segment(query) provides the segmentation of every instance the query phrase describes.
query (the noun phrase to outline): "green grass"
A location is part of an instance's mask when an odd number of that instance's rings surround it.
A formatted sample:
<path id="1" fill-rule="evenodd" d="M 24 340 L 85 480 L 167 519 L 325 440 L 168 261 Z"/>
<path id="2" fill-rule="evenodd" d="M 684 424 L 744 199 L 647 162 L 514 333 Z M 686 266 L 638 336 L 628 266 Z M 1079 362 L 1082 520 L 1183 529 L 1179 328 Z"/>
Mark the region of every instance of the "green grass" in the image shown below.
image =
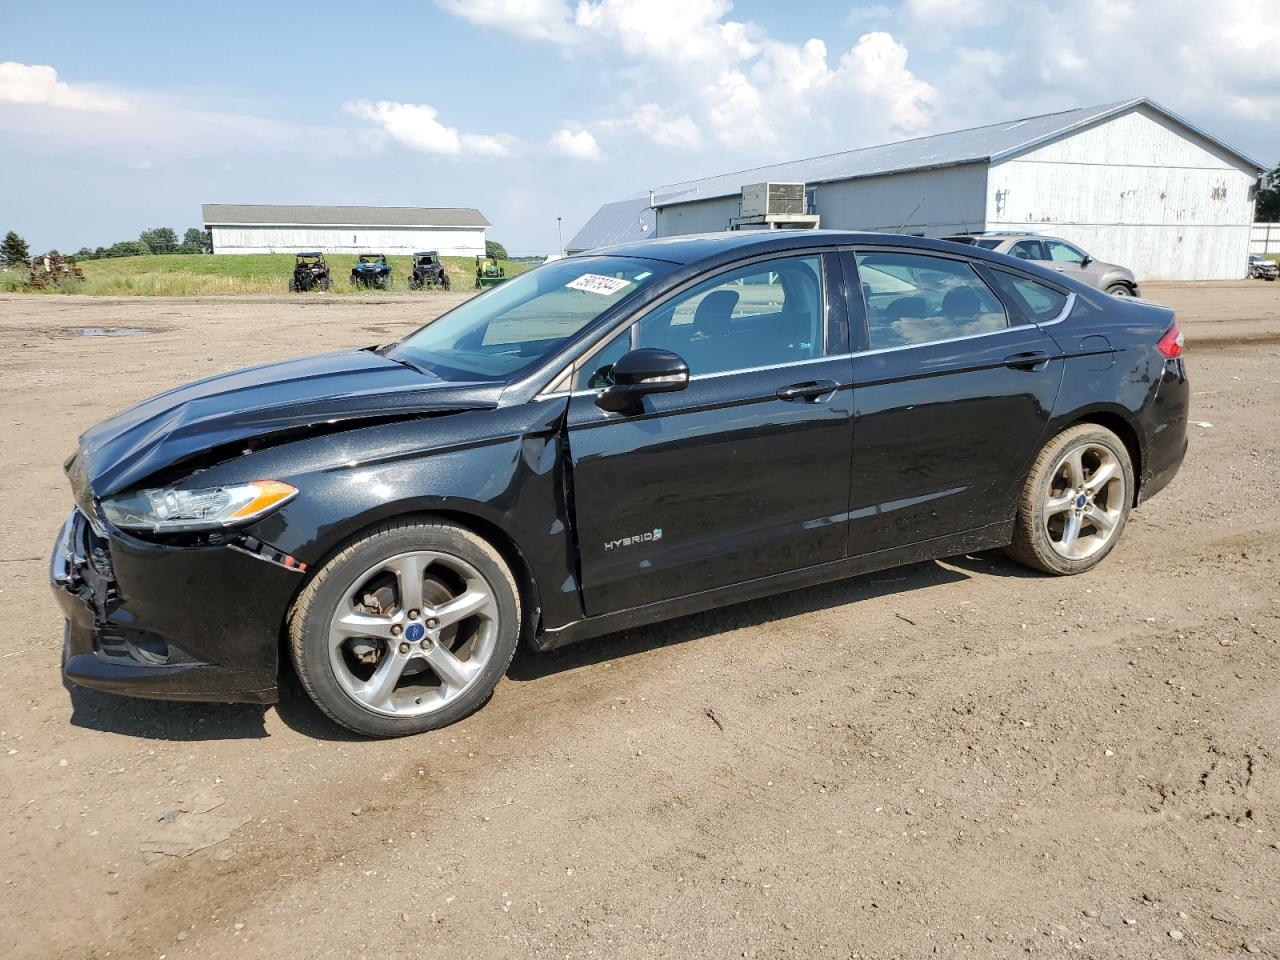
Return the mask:
<path id="1" fill-rule="evenodd" d="M 263 294 L 287 294 L 294 263 L 293 254 L 248 254 L 238 255 L 156 255 L 83 261 L 79 264 L 85 275 L 84 282 L 64 283 L 42 292 L 116 296 L 185 296 Z M 356 255 L 336 254 L 326 257 L 333 279 L 332 294 L 369 293 L 364 287 L 351 287 L 349 277 Z M 474 289 L 475 258 L 444 257 L 453 290 L 464 291 Z M 387 258 L 392 266 L 392 291 L 406 292 L 412 265 L 411 256 L 394 256 Z M 25 275 L 13 271 L 0 274 L 0 290 L 24 289 Z M 528 264 L 500 261 L 509 277 L 528 269 Z"/>

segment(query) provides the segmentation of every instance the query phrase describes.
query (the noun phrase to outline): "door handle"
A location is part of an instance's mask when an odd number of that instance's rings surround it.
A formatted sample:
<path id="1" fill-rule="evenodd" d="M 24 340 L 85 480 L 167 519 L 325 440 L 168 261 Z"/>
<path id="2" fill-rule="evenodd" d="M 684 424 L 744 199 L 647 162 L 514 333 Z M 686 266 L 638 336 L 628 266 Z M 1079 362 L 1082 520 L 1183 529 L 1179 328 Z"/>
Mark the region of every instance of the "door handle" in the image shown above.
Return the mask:
<path id="1" fill-rule="evenodd" d="M 1034 371 L 1044 366 L 1050 359 L 1050 355 L 1043 351 L 1028 351 L 1007 356 L 1003 361 L 1005 366 L 1014 369 Z"/>
<path id="2" fill-rule="evenodd" d="M 798 400 L 814 400 L 837 390 L 840 385 L 834 380 L 819 380 L 793 384 L 779 388 L 776 392 L 776 396 L 781 400 L 789 401 Z"/>

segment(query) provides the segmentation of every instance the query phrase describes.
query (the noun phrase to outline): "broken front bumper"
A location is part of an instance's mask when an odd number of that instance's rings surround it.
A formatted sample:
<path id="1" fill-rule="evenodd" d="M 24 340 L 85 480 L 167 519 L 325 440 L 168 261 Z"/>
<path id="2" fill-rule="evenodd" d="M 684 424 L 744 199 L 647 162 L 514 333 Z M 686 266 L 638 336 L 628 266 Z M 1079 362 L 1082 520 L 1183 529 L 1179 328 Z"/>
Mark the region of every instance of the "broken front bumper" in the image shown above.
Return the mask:
<path id="1" fill-rule="evenodd" d="M 276 674 L 280 633 L 288 607 L 302 579 L 297 572 L 227 546 L 176 546 L 140 540 L 92 521 L 76 508 L 60 530 L 50 562 L 50 581 L 65 618 L 63 676 L 75 684 L 116 693 L 159 699 L 267 703 L 277 699 Z"/>

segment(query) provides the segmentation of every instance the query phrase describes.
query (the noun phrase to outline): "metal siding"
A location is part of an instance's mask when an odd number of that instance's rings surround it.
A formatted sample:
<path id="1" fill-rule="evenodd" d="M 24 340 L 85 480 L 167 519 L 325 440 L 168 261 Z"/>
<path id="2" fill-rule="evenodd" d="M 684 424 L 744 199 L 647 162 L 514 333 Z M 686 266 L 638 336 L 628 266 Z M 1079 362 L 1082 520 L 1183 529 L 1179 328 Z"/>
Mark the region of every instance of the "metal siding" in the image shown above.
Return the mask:
<path id="1" fill-rule="evenodd" d="M 951 168 L 866 178 L 816 186 L 814 197 L 822 228 L 914 233 L 937 237 L 968 230 L 981 230 L 985 219 L 986 164 L 971 164 Z M 729 197 L 680 204 L 657 210 L 657 236 L 666 237 L 727 230 L 730 219 L 739 215 L 739 197 Z"/>
<path id="2" fill-rule="evenodd" d="M 949 168 L 860 179 L 818 186 L 815 192 L 815 205 L 824 228 L 880 231 L 892 233 L 917 234 L 934 237 L 983 228 L 985 215 L 986 164 L 969 164 Z"/>
<path id="3" fill-rule="evenodd" d="M 987 228 L 991 230 L 1028 230 L 1062 236 L 1102 260 L 1126 265 L 1142 280 L 1239 279 L 1245 274 L 1253 207 L 1250 191 L 1257 179 L 1254 172 L 1209 141 L 1176 126 L 1143 107 L 1011 159 L 991 165 L 987 190 Z"/>
<path id="4" fill-rule="evenodd" d="M 659 208 L 655 211 L 656 215 L 655 236 L 659 238 L 684 235 L 724 231 L 729 228 L 731 218 L 738 216 L 739 208 L 739 197 L 733 196 Z"/>
<path id="5" fill-rule="evenodd" d="M 327 253 L 349 253 L 372 252 L 391 254 L 409 254 L 417 251 L 436 250 L 447 256 L 473 256 L 485 253 L 485 230 L 481 228 L 444 229 L 440 228 L 383 228 L 362 226 L 344 227 L 308 227 L 212 226 L 214 254 L 292 253 L 303 251 L 319 251 Z"/>

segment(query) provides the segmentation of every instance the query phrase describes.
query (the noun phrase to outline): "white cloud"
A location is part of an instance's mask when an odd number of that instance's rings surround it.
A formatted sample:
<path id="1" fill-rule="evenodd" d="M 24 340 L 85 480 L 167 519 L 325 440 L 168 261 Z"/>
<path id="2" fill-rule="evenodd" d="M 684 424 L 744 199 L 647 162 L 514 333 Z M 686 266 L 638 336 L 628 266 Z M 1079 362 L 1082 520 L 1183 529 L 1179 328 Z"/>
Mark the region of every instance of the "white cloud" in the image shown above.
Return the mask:
<path id="1" fill-rule="evenodd" d="M 503 134 L 496 135 L 463 133 L 440 122 L 437 111 L 429 105 L 402 103 L 384 100 L 376 101 L 359 100 L 344 105 L 348 113 L 372 124 L 387 137 L 422 153 L 447 156 L 500 157 L 509 155 L 517 144 L 516 138 Z"/>
<path id="2" fill-rule="evenodd" d="M 699 149 L 703 143 L 702 132 L 692 118 L 685 114 L 675 114 L 652 102 L 639 105 L 628 116 L 603 120 L 591 125 L 596 129 L 604 133 L 634 132 L 640 134 L 649 142 L 663 146 L 684 150 Z"/>
<path id="3" fill-rule="evenodd" d="M 562 128 L 554 133 L 550 139 L 549 144 L 556 152 L 573 159 L 589 161 L 597 161 L 603 159 L 603 154 L 595 137 L 588 130 L 573 130 Z"/>
<path id="4" fill-rule="evenodd" d="M 834 148 L 855 146 L 921 130 L 930 121 L 933 89 L 906 68 L 907 49 L 884 31 L 870 32 L 833 64 L 824 41 L 814 38 L 798 44 L 776 40 L 757 24 L 730 19 L 730 0 L 580 0 L 572 7 L 564 0 L 438 0 L 443 8 L 479 25 L 554 44 L 574 57 L 597 57 L 625 91 L 622 116 L 593 121 L 580 117 L 577 125 L 607 136 L 637 135 L 654 144 L 687 151 L 710 143 L 739 152 L 745 160 L 765 160 L 793 150 L 802 139 L 809 150 L 815 141 Z"/>
<path id="5" fill-rule="evenodd" d="M 922 23 L 936 27 L 965 27 L 984 26 L 1002 19 L 1010 9 L 1009 0 L 906 0 L 904 7 L 908 16 Z"/>
<path id="6" fill-rule="evenodd" d="M 436 0 L 441 8 L 478 25 L 499 27 L 506 31 L 528 39 L 570 43 L 578 39 L 572 21 L 572 11 L 566 0 Z"/>
<path id="7" fill-rule="evenodd" d="M 1049 0 L 1024 0 L 1008 18 L 1011 37 L 997 49 L 957 49 L 942 89 L 943 108 L 965 122 L 986 122 L 1045 111 L 1150 96 L 1183 115 L 1198 116 L 1209 129 L 1233 140 L 1253 125 L 1280 123 L 1280 20 L 1265 0 L 1219 0 L 1209 15 L 1202 0 L 1166 0 L 1160 4 L 1106 0 L 1079 0 L 1068 8 Z"/>
<path id="8" fill-rule="evenodd" d="M 125 110 L 128 105 L 124 98 L 90 86 L 72 85 L 58 80 L 56 69 L 47 65 L 30 65 L 9 61 L 0 63 L 0 101 L 19 104 L 34 105 L 77 111 L 96 112 L 116 112 Z"/>

